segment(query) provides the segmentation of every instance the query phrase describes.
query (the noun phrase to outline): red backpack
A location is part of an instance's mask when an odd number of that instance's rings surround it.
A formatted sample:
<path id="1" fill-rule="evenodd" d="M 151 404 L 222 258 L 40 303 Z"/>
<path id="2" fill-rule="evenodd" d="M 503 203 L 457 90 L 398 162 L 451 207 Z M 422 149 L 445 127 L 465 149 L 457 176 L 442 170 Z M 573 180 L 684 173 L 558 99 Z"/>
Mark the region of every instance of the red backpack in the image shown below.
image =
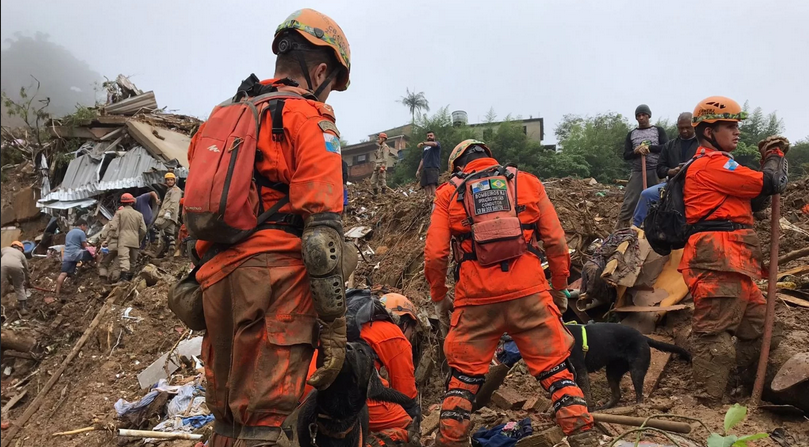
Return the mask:
<path id="1" fill-rule="evenodd" d="M 470 227 L 470 232 L 453 237 L 453 252 L 458 268 L 463 261 L 474 260 L 484 266 L 500 264 L 503 271 L 508 271 L 508 261 L 519 257 L 527 251 L 533 251 L 534 242 L 529 245 L 522 231 L 527 228 L 519 221 L 518 214 L 522 209 L 517 202 L 517 178 L 518 170 L 514 167 L 495 166 L 484 171 L 451 177 L 450 182 L 457 188 L 450 201 L 457 195 L 457 201 L 463 203 L 467 216 L 463 224 Z M 467 239 L 472 239 L 472 252 L 463 252 L 461 243 Z M 534 229 L 534 241 L 536 236 L 536 226 L 532 224 L 529 228 Z"/>
<path id="2" fill-rule="evenodd" d="M 262 85 L 254 74 L 242 83 L 234 98 L 215 107 L 200 134 L 195 137 L 194 157 L 190 165 L 186 186 L 184 204 L 186 225 L 190 234 L 196 239 L 223 244 L 234 244 L 247 237 L 288 202 L 288 195 L 269 210 L 263 211 L 260 190 L 263 185 L 288 193 L 288 185 L 272 184 L 258 174 L 255 168 L 256 157 L 260 155 L 257 145 L 260 127 L 266 113 L 271 113 L 273 139 L 280 142 L 284 137 L 282 114 L 285 100 L 303 97 L 291 92 L 279 92 L 275 86 Z"/>

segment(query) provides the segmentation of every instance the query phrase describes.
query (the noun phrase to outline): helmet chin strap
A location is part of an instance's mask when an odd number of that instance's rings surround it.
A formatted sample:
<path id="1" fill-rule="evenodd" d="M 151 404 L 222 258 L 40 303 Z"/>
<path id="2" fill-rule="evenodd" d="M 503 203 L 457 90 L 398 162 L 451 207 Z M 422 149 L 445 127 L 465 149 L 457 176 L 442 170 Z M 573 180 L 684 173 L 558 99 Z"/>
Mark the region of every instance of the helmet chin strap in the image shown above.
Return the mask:
<path id="1" fill-rule="evenodd" d="M 331 82 L 335 76 L 339 73 L 339 69 L 333 69 L 316 90 L 314 90 L 312 82 L 306 62 L 302 51 L 298 51 L 296 54 L 296 58 L 298 61 L 302 72 L 307 83 L 308 90 L 313 91 L 314 95 L 319 99 L 320 95 Z"/>

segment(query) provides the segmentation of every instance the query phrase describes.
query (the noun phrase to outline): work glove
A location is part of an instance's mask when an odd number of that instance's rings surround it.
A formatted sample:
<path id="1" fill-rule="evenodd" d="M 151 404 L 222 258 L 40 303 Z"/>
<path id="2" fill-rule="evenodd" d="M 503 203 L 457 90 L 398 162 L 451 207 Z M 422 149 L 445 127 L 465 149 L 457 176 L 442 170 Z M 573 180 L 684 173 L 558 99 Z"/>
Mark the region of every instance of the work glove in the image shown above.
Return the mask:
<path id="1" fill-rule="evenodd" d="M 317 369 L 308 380 L 307 383 L 317 389 L 323 390 L 329 387 L 336 378 L 342 368 L 345 357 L 345 351 L 347 343 L 347 330 L 345 317 L 340 317 L 329 323 L 319 319 L 317 320 L 320 325 L 320 333 L 319 338 L 320 342 L 319 355 L 323 360 L 322 366 Z"/>
<path id="2" fill-rule="evenodd" d="M 445 297 L 440 301 L 432 303 L 434 304 L 435 311 L 438 315 L 439 320 L 441 328 L 440 328 L 443 335 L 446 336 L 449 330 L 451 313 L 453 312 L 454 308 L 453 302 L 449 297 Z"/>
<path id="3" fill-rule="evenodd" d="M 171 218 L 171 214 L 170 212 L 166 212 L 163 217 L 165 218 L 163 219 L 170 220 Z"/>
<path id="4" fill-rule="evenodd" d="M 553 301 L 556 306 L 561 314 L 564 314 L 568 307 L 568 301 L 570 297 L 570 293 L 566 289 L 560 290 L 553 289 L 549 291 L 553 299 Z"/>
<path id="5" fill-rule="evenodd" d="M 770 153 L 779 149 L 784 155 L 788 152 L 790 145 L 789 140 L 785 137 L 777 135 L 773 135 L 759 142 L 758 147 L 760 152 L 762 163 Z"/>
<path id="6" fill-rule="evenodd" d="M 645 144 L 640 144 L 635 150 L 635 152 L 642 155 L 646 155 L 650 153 L 650 151 L 649 147 Z"/>

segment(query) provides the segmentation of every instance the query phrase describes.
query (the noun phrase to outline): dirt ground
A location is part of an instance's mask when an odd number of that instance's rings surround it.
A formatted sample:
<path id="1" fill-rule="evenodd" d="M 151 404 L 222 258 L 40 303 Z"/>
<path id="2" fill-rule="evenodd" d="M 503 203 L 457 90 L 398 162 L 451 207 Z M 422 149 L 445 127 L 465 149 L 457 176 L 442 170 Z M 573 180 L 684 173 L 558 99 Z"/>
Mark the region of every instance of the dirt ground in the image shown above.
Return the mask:
<path id="1" fill-rule="evenodd" d="M 162 278 L 152 287 L 133 280 L 70 365 L 12 445 L 20 447 L 46 445 L 94 447 L 143 443 L 138 440 L 117 440 L 108 432 L 98 431 L 53 439 L 56 432 L 115 422 L 113 404 L 120 397 L 134 402 L 147 393 L 139 387 L 136 375 L 186 335 L 183 327 L 166 306 L 166 295 L 170 284 L 191 266 L 184 258 L 153 260 L 142 258 L 141 264 L 148 260 L 157 266 Z M 429 290 L 423 275 L 423 248 L 432 203 L 411 184 L 374 199 L 366 182 L 350 186 L 350 208 L 344 218 L 346 230 L 361 225 L 370 227 L 371 232 L 356 241 L 364 255 L 354 276 L 354 284 L 402 291 L 429 313 Z M 17 314 L 12 293 L 2 299 L 4 315 L 3 330 L 34 336 L 43 348 L 44 358 L 38 361 L 3 356 L 2 402 L 25 390 L 28 394 L 2 417 L 4 421 L 16 421 L 71 350 L 114 288 L 101 282 L 92 267 L 85 267 L 76 279 L 66 283 L 66 303 L 47 292 L 34 290 L 29 302 L 34 311 L 24 320 Z M 581 267 L 588 246 L 597 238 L 606 237 L 612 229 L 624 192 L 615 185 L 590 184 L 582 180 L 549 180 L 545 186 L 567 232 L 575 266 Z M 636 416 L 664 413 L 684 415 L 702 420 L 713 431 L 720 432 L 725 410 L 735 402 L 746 403 L 750 391 L 744 388 L 718 406 L 704 402 L 695 394 L 689 364 L 673 359 L 664 370 L 660 385 L 653 395 L 633 411 Z M 789 446 L 809 446 L 809 422 L 804 418 L 781 416 L 760 410 L 752 413 L 734 432 L 739 433 L 771 432 L 781 426 L 793 438 Z M 809 318 L 809 309 L 778 303 L 777 320 L 786 334 L 779 349 L 798 352 L 809 346 L 809 333 L 804 322 Z M 782 200 L 783 217 L 800 228 L 809 229 L 809 214 L 803 210 L 809 200 L 809 180 L 792 183 Z M 478 426 L 532 417 L 535 431 L 554 423 L 546 414 L 485 408 L 473 417 Z M 32 260 L 35 287 L 52 290 L 60 267 L 57 259 L 40 258 Z M 537 383 L 518 365 L 504 384 L 526 395 L 545 395 Z M 437 370 L 421 394 L 425 417 L 435 410 L 442 393 L 443 379 Z M 787 229 L 781 237 L 781 254 L 809 245 L 809 236 Z M 684 312 L 670 315 L 658 331 L 675 338 L 688 324 L 688 315 Z M 606 400 L 609 392 L 603 373 L 590 375 L 596 399 Z M 626 377 L 620 406 L 633 406 L 635 393 Z M 769 216 L 757 225 L 764 247 L 769 241 Z M 806 274 L 793 279 L 800 292 L 809 290 L 809 278 Z M 194 372 L 184 369 L 172 376 L 172 384 L 186 380 Z M 703 444 L 708 432 L 694 430 L 691 436 Z M 162 445 L 191 447 L 194 441 L 172 441 Z M 628 428 L 612 425 L 607 428 L 613 437 Z M 771 439 L 756 442 L 756 446 L 778 446 Z M 141 320 L 122 318 L 126 308 L 132 308 L 128 315 Z M 34 230 L 25 230 L 25 238 L 37 236 Z M 796 260 L 781 269 L 802 265 Z"/>

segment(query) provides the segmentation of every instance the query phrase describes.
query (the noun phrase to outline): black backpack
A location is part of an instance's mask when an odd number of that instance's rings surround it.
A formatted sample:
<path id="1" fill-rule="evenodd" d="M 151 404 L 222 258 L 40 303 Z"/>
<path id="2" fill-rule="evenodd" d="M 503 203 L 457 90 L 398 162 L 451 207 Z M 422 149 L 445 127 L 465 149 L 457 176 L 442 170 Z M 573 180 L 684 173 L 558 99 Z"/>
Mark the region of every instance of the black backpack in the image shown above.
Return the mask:
<path id="1" fill-rule="evenodd" d="M 702 156 L 697 156 L 687 162 L 675 176 L 670 179 L 660 191 L 661 200 L 651 205 L 643 224 L 646 238 L 653 250 L 657 253 L 664 256 L 674 250 L 683 248 L 693 232 L 693 225 L 689 225 L 686 219 L 684 199 L 684 184 L 687 170 L 694 161 Z M 724 201 L 699 220 L 697 224 L 702 223 L 722 205 Z"/>
<path id="2" fill-rule="evenodd" d="M 346 302 L 347 338 L 349 342 L 359 341 L 361 328 L 363 324 L 374 321 L 388 321 L 393 323 L 393 320 L 382 303 L 375 297 L 371 293 L 370 289 L 348 289 L 346 292 Z"/>

